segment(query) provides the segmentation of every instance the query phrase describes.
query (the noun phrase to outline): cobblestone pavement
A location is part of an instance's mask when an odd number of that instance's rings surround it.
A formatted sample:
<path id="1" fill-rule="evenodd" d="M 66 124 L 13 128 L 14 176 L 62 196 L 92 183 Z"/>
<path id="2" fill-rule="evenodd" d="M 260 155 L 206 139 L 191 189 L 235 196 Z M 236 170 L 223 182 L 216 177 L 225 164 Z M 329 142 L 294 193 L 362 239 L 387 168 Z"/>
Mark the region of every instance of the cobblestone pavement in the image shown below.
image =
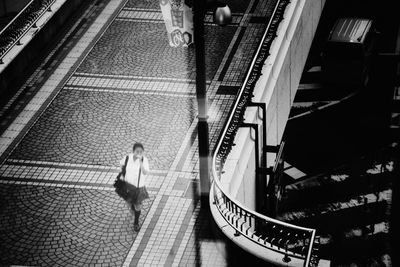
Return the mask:
<path id="1" fill-rule="evenodd" d="M 128 20 L 121 20 L 118 18 L 111 26 L 91 52 L 78 70 L 78 72 L 101 74 L 128 75 L 133 75 L 147 77 L 158 77 L 188 79 L 195 80 L 195 64 L 194 51 L 193 47 L 186 49 L 177 49 L 169 46 L 168 42 L 166 42 L 165 25 L 161 19 L 155 23 L 139 22 Z M 236 26 L 224 27 L 207 26 L 205 32 L 206 47 L 208 48 L 206 53 L 207 75 L 208 79 L 212 79 L 231 40 L 236 30 Z"/>
<path id="2" fill-rule="evenodd" d="M 101 263 L 107 265 L 121 265 L 126 251 L 134 241 L 137 235 L 133 228 L 133 221 L 132 216 L 125 212 L 125 204 L 119 197 L 106 190 L 100 190 L 72 188 L 65 188 L 31 185 L 1 185 L 0 190 L 1 194 L 0 215 L 0 234 L 3 240 L 0 242 L 1 264 L 12 264 L 42 266 L 62 266 L 66 263 L 70 266 L 84 266 L 89 262 L 93 264 Z M 150 192 L 152 197 L 150 201 L 144 202 L 144 210 L 148 211 L 151 203 L 154 199 L 154 192 Z"/>
<path id="3" fill-rule="evenodd" d="M 64 52 L 45 59 L 47 75 L 43 75 L 43 66 L 28 79 L 22 88 L 28 88 L 29 94 L 18 98 L 17 105 L 9 104 L 2 108 L 0 115 L 7 114 L 1 141 L 0 192 L 0 265 L 69 266 L 191 266 L 195 264 L 205 266 L 223 266 L 227 264 L 224 253 L 219 249 L 222 245 L 208 234 L 206 213 L 199 217 L 200 209 L 197 203 L 198 171 L 196 106 L 194 80 L 195 76 L 193 48 L 172 48 L 168 45 L 158 0 L 102 1 L 104 7 L 90 15 L 97 21 L 88 20 L 73 42 L 59 45 Z M 211 15 L 206 16 L 207 68 L 211 147 L 215 144 L 267 22 L 276 0 L 228 1 L 234 13 L 232 25 L 222 28 L 211 24 Z M 117 162 L 129 151 L 134 141 L 143 141 L 152 169 L 147 182 L 151 200 L 145 201 L 141 219 L 142 228 L 138 234 L 132 230 L 132 216 L 125 204 L 115 193 L 112 185 L 118 171 Z"/>
<path id="4" fill-rule="evenodd" d="M 35 124 L 13 153 L 11 158 L 44 161 L 66 162 L 70 163 L 96 165 L 114 165 L 132 149 L 132 142 L 142 141 L 148 151 L 148 156 L 154 169 L 168 169 L 172 162 L 182 140 L 194 118 L 195 112 L 193 98 L 155 95 L 142 95 L 106 92 L 93 92 L 81 90 L 62 90 L 57 97 L 46 110 L 39 121 Z"/>

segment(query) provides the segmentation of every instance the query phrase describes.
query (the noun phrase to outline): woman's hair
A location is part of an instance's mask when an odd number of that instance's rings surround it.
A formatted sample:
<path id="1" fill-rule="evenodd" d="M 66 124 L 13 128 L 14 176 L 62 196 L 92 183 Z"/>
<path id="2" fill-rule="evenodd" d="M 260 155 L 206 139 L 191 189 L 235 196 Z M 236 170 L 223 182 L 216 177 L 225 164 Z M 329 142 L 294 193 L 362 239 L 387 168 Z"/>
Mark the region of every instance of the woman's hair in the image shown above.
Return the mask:
<path id="1" fill-rule="evenodd" d="M 133 150 L 134 152 L 137 148 L 141 148 L 144 152 L 144 147 L 141 143 L 137 142 L 136 143 L 135 142 L 133 146 Z"/>

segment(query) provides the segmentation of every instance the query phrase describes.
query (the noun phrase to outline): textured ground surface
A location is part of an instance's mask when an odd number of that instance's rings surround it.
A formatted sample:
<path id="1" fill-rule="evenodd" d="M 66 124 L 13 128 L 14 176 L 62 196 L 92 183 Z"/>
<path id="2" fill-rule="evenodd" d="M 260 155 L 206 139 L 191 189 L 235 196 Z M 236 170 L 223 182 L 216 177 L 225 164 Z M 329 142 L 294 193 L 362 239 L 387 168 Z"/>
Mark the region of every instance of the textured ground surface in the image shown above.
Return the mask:
<path id="1" fill-rule="evenodd" d="M 196 131 L 197 127 L 194 79 L 195 73 L 193 48 L 173 48 L 169 46 L 158 2 L 145 0 L 125 1 L 119 0 L 120 5 L 115 5 L 117 1 L 100 1 L 82 24 L 78 24 L 78 30 L 70 32 L 40 67 L 25 83 L 26 102 L 22 96 L 1 110 L 1 131 L 9 125 L 16 128 L 15 141 L 2 151 L 12 152 L 0 155 L 5 160 L 0 166 L 0 265 L 73 266 L 103 265 L 108 266 L 159 266 L 226 265 L 226 260 L 218 244 L 210 236 L 207 215 L 200 216 L 195 194 L 198 182 L 198 165 Z M 232 26 L 220 27 L 210 24 L 210 18 L 206 18 L 207 82 L 210 105 L 210 139 L 214 145 L 272 11 L 275 0 L 229 1 L 234 13 Z M 112 184 L 117 172 L 118 161 L 129 152 L 134 141 L 143 141 L 152 169 L 148 184 L 150 199 L 145 201 L 141 219 L 143 226 L 139 233 L 133 232 L 132 217 L 124 202 L 114 193 Z M 23 107 L 33 108 L 37 114 L 31 119 L 32 127 L 21 127 L 13 121 L 15 117 L 22 122 L 29 119 L 18 114 Z M 53 91 L 47 103 L 37 105 L 35 96 L 28 106 L 28 100 L 43 88 L 45 83 Z M 68 71 L 61 62 L 71 61 L 72 57 L 78 59 Z M 55 73 L 61 76 L 57 82 L 47 78 Z M 93 33 L 91 38 L 81 38 L 86 32 Z M 114 3 L 114 9 L 110 9 L 110 2 Z M 97 18 L 99 23 L 90 24 Z"/>

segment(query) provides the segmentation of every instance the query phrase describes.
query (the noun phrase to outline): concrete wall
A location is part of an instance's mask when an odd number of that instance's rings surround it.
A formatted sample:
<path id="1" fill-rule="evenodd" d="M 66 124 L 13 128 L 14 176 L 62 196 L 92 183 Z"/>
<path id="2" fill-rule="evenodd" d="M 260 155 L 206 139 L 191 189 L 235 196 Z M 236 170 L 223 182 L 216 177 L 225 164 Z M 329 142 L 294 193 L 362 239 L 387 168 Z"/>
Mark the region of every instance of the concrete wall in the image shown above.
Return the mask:
<path id="1" fill-rule="evenodd" d="M 228 191 L 232 195 L 239 201 L 246 204 L 247 207 L 253 210 L 256 210 L 255 201 L 255 194 L 256 186 L 254 176 L 255 178 L 255 151 L 254 140 L 255 136 L 254 131 L 247 128 L 241 128 L 238 133 L 235 140 L 236 145 L 230 154 L 224 166 L 224 172 L 221 177 L 221 181 L 223 185 Z"/>
<path id="2" fill-rule="evenodd" d="M 26 68 L 30 66 L 42 49 L 46 47 L 51 41 L 71 15 L 85 0 L 67 0 L 63 4 L 47 22 L 33 37 L 12 61 L 7 66 L 0 74 L 0 96 L 10 93 L 10 84 L 21 75 Z"/>
<path id="3" fill-rule="evenodd" d="M 284 19 L 280 25 L 278 35 L 272 44 L 270 57 L 267 59 L 262 71 L 262 75 L 256 85 L 253 101 L 267 103 L 267 145 L 275 145 L 280 144 L 294 98 L 314 35 L 326 0 L 296 0 L 289 4 L 285 12 Z M 236 145 L 228 157 L 222 180 L 229 193 L 236 197 L 236 199 L 251 209 L 255 209 L 255 176 L 254 137 L 254 132 L 251 136 L 248 129 L 240 129 L 235 140 Z M 261 125 L 261 121 L 257 113 L 257 109 L 252 107 L 246 110 L 246 122 L 255 122 Z M 275 153 L 269 153 L 267 157 L 269 166 L 274 165 Z"/>

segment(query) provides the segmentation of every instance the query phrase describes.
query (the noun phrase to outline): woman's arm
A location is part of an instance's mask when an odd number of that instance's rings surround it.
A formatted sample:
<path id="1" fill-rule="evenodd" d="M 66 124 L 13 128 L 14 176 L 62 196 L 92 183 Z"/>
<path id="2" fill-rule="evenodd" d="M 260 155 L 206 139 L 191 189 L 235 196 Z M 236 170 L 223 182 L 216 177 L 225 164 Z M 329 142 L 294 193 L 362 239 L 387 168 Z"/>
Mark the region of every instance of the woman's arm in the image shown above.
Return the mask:
<path id="1" fill-rule="evenodd" d="M 143 157 L 143 161 L 141 161 L 141 167 L 143 174 L 147 175 L 150 172 L 148 159 L 145 157 Z"/>
<path id="2" fill-rule="evenodd" d="M 126 157 L 125 157 L 121 159 L 119 163 L 121 171 L 123 171 L 124 165 L 125 165 Z"/>
<path id="3" fill-rule="evenodd" d="M 121 158 L 120 165 L 120 171 L 122 174 L 122 172 L 126 172 L 126 164 L 128 163 L 129 155 L 125 156 L 122 160 Z M 120 176 L 121 181 L 122 180 L 125 180 L 125 173 L 123 173 L 124 174 Z M 125 171 L 124 170 L 125 168 Z"/>

